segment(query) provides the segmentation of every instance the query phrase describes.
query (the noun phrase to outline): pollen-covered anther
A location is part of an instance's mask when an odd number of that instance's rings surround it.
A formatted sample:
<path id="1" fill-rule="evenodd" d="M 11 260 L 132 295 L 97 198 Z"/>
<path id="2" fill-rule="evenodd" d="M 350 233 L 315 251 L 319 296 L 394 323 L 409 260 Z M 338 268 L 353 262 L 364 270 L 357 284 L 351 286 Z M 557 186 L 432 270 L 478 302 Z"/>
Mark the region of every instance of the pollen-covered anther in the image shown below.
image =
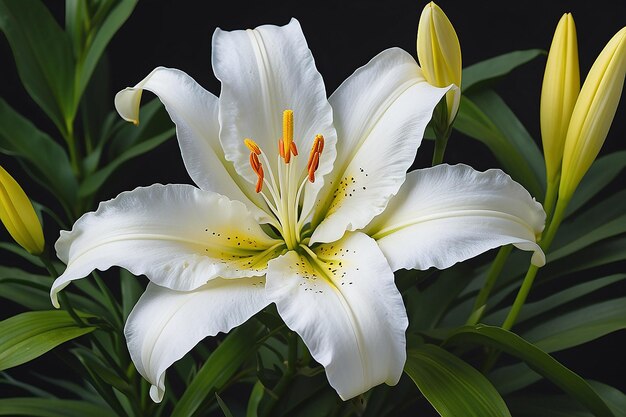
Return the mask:
<path id="1" fill-rule="evenodd" d="M 283 111 L 283 125 L 282 148 L 281 156 L 284 160 L 287 165 L 290 161 L 292 153 L 295 148 L 293 146 L 292 148 L 294 129 L 294 124 L 293 111 L 288 109 Z M 297 149 L 296 152 L 294 155 L 297 155 Z"/>
<path id="2" fill-rule="evenodd" d="M 244 141 L 245 146 L 252 152 L 257 155 L 259 155 L 261 154 L 261 150 L 259 146 L 253 140 L 249 138 L 245 138 Z"/>
<path id="3" fill-rule="evenodd" d="M 324 147 L 324 137 L 321 135 L 316 135 L 310 152 L 309 159 L 307 164 L 308 176 L 309 181 L 313 183 L 315 180 L 315 173 L 319 166 L 319 160 Z"/>

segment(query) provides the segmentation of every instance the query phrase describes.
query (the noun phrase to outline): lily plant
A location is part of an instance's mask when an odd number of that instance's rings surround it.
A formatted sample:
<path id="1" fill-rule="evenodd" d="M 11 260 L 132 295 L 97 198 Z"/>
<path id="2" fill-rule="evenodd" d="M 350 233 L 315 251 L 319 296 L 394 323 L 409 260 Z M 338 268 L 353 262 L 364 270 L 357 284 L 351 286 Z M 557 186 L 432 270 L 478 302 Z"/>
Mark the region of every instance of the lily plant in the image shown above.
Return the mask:
<path id="1" fill-rule="evenodd" d="M 445 165 L 409 172 L 432 112 L 451 87 L 438 88 L 429 84 L 412 56 L 397 47 L 383 51 L 349 77 L 329 98 L 298 22 L 294 19 L 284 27 L 265 25 L 252 30 L 215 31 L 212 44 L 212 68 L 223 86 L 219 98 L 207 91 L 181 70 L 158 67 L 134 87 L 121 90 L 114 99 L 118 113 L 126 120 L 137 123 L 143 89 L 158 95 L 174 123 L 185 167 L 196 185 L 154 185 L 124 192 L 81 217 L 70 231 L 63 231 L 55 246 L 58 257 L 68 265 L 50 291 L 53 304 L 58 308 L 57 294 L 72 281 L 117 265 L 151 281 L 126 321 L 125 331 L 129 352 L 138 372 L 151 383 L 150 397 L 158 403 L 164 396 L 166 370 L 204 338 L 236 328 L 273 302 L 286 325 L 301 337 L 314 359 L 324 367 L 330 384 L 344 401 L 382 383 L 397 384 L 406 360 L 407 315 L 401 295 L 394 283 L 394 270 L 445 268 L 496 247 L 509 244 L 533 252 L 532 263 L 540 267 L 546 260 L 536 241 L 544 228 L 545 212 L 524 188 L 499 169 L 478 172 L 465 165 Z"/>

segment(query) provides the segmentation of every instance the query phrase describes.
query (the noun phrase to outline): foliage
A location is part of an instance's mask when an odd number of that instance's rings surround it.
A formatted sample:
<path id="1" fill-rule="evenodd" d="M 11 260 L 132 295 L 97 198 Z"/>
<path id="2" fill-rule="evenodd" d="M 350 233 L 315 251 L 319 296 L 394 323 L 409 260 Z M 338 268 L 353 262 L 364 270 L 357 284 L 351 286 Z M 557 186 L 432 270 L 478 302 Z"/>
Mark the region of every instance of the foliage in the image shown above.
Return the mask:
<path id="1" fill-rule="evenodd" d="M 534 283 L 535 299 L 525 304 L 512 332 L 501 328 L 528 267 L 528 257 L 520 252 L 506 253 L 499 276 L 485 304 L 475 306 L 475 300 L 490 272 L 494 253 L 443 271 L 399 272 L 395 280 L 403 295 L 409 316 L 407 376 L 395 387 L 378 386 L 351 402 L 340 401 L 303 344 L 285 327 L 272 305 L 215 344 L 203 344 L 175 364 L 163 402 L 157 405 L 148 399 L 148 384 L 132 366 L 123 337 L 123 324 L 144 286 L 126 271 L 119 271 L 119 279 L 80 280 L 65 292 L 68 311 L 50 311 L 49 288 L 62 264 L 32 255 L 10 242 L 0 242 L 1 259 L 12 259 L 20 266 L 0 265 L 0 298 L 20 306 L 22 312 L 0 321 L 0 384 L 20 396 L 0 399 L 0 415 L 59 416 L 153 416 L 244 415 L 248 417 L 279 416 L 395 416 L 407 409 L 434 410 L 442 416 L 491 416 L 624 415 L 626 396 L 615 388 L 579 377 L 575 360 L 566 367 L 553 354 L 569 349 L 581 349 L 589 342 L 626 327 L 626 299 L 620 293 L 626 274 L 614 272 L 616 263 L 626 261 L 626 189 L 606 194 L 626 165 L 625 151 L 617 151 L 597 159 L 573 196 L 543 268 Z M 46 205 L 36 205 L 50 235 L 56 235 L 94 205 L 108 179 L 128 161 L 150 152 L 176 134 L 158 99 L 142 105 L 140 127 L 125 123 L 109 107 L 107 115 L 101 110 L 108 70 L 105 60 L 107 45 L 135 9 L 136 0 L 66 1 L 65 27 L 61 28 L 41 0 L 0 0 L 0 27 L 12 48 L 19 76 L 26 91 L 56 127 L 56 131 L 44 131 L 0 98 L 0 153 L 16 160 L 26 176 L 49 192 Z M 546 195 L 544 160 L 536 141 L 493 87 L 511 71 L 545 54 L 541 49 L 506 53 L 463 69 L 463 95 L 452 135 L 462 134 L 485 145 L 504 170 L 536 196 Z M 35 383 L 12 369 L 42 356 L 59 358 L 68 370 L 61 377 L 45 375 L 34 363 Z M 537 394 L 532 385 L 543 379 L 554 385 L 556 394 Z M 295 363 L 287 346 L 296 344 Z"/>

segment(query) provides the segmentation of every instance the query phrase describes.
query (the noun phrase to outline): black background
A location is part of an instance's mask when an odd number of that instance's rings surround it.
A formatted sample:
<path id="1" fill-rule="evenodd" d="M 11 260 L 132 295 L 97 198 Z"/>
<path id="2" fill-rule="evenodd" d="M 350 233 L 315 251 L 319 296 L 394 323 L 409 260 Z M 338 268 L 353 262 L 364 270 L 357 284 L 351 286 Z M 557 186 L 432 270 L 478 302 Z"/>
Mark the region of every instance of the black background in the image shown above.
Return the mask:
<path id="1" fill-rule="evenodd" d="M 111 108 L 114 93 L 141 80 L 155 67 L 161 65 L 182 69 L 215 95 L 219 93 L 219 84 L 213 75 L 210 63 L 211 34 L 218 27 L 227 30 L 246 28 L 268 23 L 282 25 L 295 16 L 300 22 L 329 94 L 358 67 L 386 48 L 398 46 L 415 56 L 415 40 L 418 20 L 425 1 L 336 1 L 332 2 L 264 1 L 207 1 L 141 0 L 131 17 L 114 38 L 108 49 L 111 73 Z M 598 54 L 610 38 L 626 24 L 626 1 L 461 1 L 443 0 L 438 2 L 453 23 L 460 39 L 464 66 L 513 50 L 536 48 L 548 49 L 558 20 L 564 12 L 573 12 L 577 27 L 582 80 Z M 107 183 L 99 199 L 109 199 L 124 190 L 157 182 L 166 183 L 190 182 L 182 163 L 175 141 L 170 141 L 153 152 L 129 163 Z M 581 375 L 611 384 L 625 390 L 624 331 L 602 338 L 572 352 L 565 351 L 556 356 L 567 365 L 570 361 Z M 537 141 L 539 139 L 539 100 L 545 57 L 541 57 L 515 71 L 495 87 Z M 58 138 L 53 126 L 21 86 L 7 40 L 0 36 L 0 95 L 41 129 Z M 453 132 L 446 155 L 446 162 L 463 162 L 483 170 L 497 165 L 489 151 L 479 143 Z M 602 153 L 626 148 L 626 105 L 624 95 Z M 46 202 L 50 197 L 27 178 L 14 161 L 0 154 L 0 163 L 9 170 L 35 200 Z M 416 166 L 428 166 L 432 153 L 432 143 L 425 142 L 416 161 Z M 55 0 L 46 2 L 62 25 L 64 1 Z M 612 187 L 621 188 L 625 178 L 623 173 Z M 7 240 L 6 231 L 0 230 L 0 239 Z M 4 306 L 0 319 L 8 316 Z M 49 235 L 48 241 L 53 242 L 57 236 Z"/>

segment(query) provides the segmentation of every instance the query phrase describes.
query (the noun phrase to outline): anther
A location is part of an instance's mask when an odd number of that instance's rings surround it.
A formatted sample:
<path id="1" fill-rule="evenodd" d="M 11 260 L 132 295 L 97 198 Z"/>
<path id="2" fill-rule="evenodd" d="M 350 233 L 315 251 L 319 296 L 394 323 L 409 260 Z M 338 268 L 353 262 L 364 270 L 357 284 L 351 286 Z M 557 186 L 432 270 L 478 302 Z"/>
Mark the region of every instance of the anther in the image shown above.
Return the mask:
<path id="1" fill-rule="evenodd" d="M 252 152 L 257 155 L 260 155 L 261 153 L 260 147 L 251 139 L 247 138 L 245 140 L 244 138 L 244 143 L 248 149 Z"/>
<path id="2" fill-rule="evenodd" d="M 285 159 L 285 154 L 284 143 L 282 139 L 279 139 L 278 146 L 279 154 L 282 159 Z"/>
<path id="3" fill-rule="evenodd" d="M 250 155 L 250 164 L 252 167 L 255 173 L 258 172 L 258 171 L 261 166 L 260 162 L 257 155 L 253 152 L 251 152 Z"/>
<path id="4" fill-rule="evenodd" d="M 320 153 L 316 152 L 315 152 L 312 159 L 310 160 L 308 170 L 308 177 L 310 182 L 313 183 L 315 180 L 315 172 L 317 169 L 319 165 L 319 161 Z"/>
<path id="5" fill-rule="evenodd" d="M 291 145 L 293 142 L 294 125 L 293 114 L 293 110 L 285 110 L 283 113 L 283 138 L 282 136 L 283 144 L 283 156 L 285 163 L 289 163 L 291 154 Z"/>
<path id="6" fill-rule="evenodd" d="M 290 147 L 290 151 L 292 155 L 296 156 L 298 155 L 298 151 L 295 142 L 291 142 Z"/>
<path id="7" fill-rule="evenodd" d="M 319 160 L 324 147 L 324 137 L 321 135 L 316 135 L 310 152 L 309 159 L 307 164 L 308 176 L 310 182 L 314 182 L 315 178 L 314 174 L 317 169 L 319 165 Z"/>

